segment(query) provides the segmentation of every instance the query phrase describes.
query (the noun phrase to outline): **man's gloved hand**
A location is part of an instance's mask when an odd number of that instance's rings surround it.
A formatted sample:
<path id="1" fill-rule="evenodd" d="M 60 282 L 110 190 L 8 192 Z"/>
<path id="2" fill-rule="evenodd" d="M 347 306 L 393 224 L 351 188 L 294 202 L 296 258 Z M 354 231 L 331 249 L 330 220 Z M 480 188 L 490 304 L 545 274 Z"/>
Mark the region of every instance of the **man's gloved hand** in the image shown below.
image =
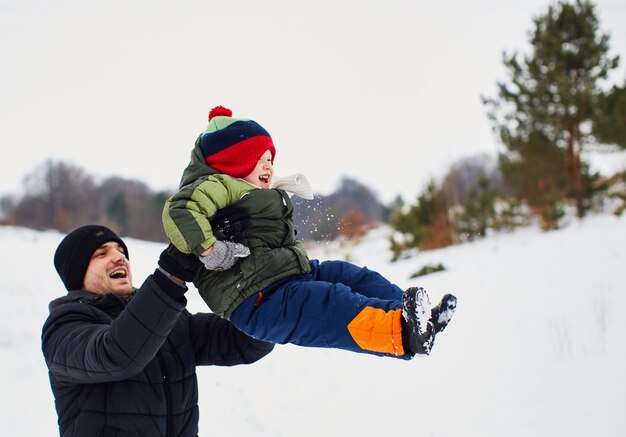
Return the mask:
<path id="1" fill-rule="evenodd" d="M 181 253 L 176 247 L 170 243 L 166 249 L 161 254 L 158 261 L 159 266 L 168 273 L 181 279 L 186 282 L 191 282 L 198 268 L 200 268 L 202 264 L 195 255 Z"/>
<path id="2" fill-rule="evenodd" d="M 234 265 L 238 258 L 246 258 L 250 253 L 249 248 L 241 244 L 227 241 L 223 241 L 217 240 L 214 244 L 210 253 L 206 256 L 200 256 L 199 259 L 208 270 L 213 270 L 220 271 L 229 269 Z"/>

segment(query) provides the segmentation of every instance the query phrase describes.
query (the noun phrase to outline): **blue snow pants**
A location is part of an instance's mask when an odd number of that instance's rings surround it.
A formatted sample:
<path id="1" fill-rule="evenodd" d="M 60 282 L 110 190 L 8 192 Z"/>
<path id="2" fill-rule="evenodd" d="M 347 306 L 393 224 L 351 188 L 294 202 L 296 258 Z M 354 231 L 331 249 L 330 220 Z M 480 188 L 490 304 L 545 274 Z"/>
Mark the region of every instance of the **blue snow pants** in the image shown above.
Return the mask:
<path id="1" fill-rule="evenodd" d="M 244 301 L 231 315 L 230 320 L 240 330 L 255 338 L 274 343 L 283 344 L 288 343 L 310 347 L 337 348 L 350 351 L 403 358 L 411 358 L 403 351 L 401 330 L 402 290 L 378 273 L 343 261 L 324 261 L 310 260 L 311 272 L 281 281 Z"/>

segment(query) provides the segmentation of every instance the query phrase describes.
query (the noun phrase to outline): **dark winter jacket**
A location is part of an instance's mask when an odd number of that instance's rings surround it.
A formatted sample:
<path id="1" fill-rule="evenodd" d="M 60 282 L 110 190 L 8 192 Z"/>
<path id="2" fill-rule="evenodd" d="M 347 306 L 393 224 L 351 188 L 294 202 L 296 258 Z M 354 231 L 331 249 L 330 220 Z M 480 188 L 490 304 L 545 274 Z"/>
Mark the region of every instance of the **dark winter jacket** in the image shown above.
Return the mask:
<path id="1" fill-rule="evenodd" d="M 293 219 L 293 204 L 285 191 L 278 189 L 260 189 L 242 180 L 218 173 L 204 163 L 201 152 L 196 144 L 190 163 L 183 173 L 179 191 L 166 201 L 163 213 L 164 228 L 169 239 L 181 251 L 198 255 L 215 243 L 216 239 L 238 242 L 249 248 L 251 253 L 229 270 L 219 271 L 200 269 L 193 281 L 201 295 L 213 312 L 228 318 L 237 306 L 250 296 L 283 279 L 310 272 L 310 263 L 303 245 L 297 240 Z"/>
<path id="2" fill-rule="evenodd" d="M 198 391 L 195 365 L 217 365 L 228 366 L 254 362 L 270 352 L 274 346 L 253 339 L 236 330 L 229 322 L 213 314 L 190 314 L 184 307 L 186 303 L 173 300 L 151 275 L 128 302 L 114 295 L 97 295 L 81 291 L 74 291 L 50 304 L 50 313 L 42 331 L 42 347 L 55 400 L 61 436 L 196 436 L 198 432 Z"/>

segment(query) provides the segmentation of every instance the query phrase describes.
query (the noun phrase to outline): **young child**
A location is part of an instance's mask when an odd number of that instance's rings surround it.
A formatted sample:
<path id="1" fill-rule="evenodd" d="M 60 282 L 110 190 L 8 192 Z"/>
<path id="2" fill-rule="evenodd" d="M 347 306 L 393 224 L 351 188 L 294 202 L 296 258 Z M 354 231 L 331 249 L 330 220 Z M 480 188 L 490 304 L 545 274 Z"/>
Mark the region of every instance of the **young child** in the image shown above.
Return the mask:
<path id="1" fill-rule="evenodd" d="M 403 291 L 376 272 L 346 262 L 309 260 L 303 245 L 297 240 L 292 216 L 293 207 L 287 191 L 272 185 L 274 174 L 273 164 L 276 151 L 268 131 L 252 120 L 232 118 L 230 109 L 219 106 L 210 111 L 208 128 L 197 139 L 189 163 L 182 176 L 179 191 L 166 201 L 163 213 L 164 228 L 169 239 L 181 252 L 197 254 L 206 268 L 197 272 L 193 282 L 212 311 L 230 320 L 237 328 L 253 337 L 275 343 L 288 343 L 312 347 L 330 347 L 364 353 L 410 359 L 416 354 L 429 354 L 436 335 L 446 327 L 456 307 L 456 298 L 448 293 L 434 309 L 424 288 L 413 287 Z"/>

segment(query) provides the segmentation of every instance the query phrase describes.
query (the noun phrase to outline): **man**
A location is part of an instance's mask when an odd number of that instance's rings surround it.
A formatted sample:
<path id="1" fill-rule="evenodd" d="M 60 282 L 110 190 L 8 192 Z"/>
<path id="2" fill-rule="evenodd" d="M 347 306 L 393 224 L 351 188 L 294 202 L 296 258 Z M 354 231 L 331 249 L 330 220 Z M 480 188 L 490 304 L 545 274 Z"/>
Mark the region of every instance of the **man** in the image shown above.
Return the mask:
<path id="1" fill-rule="evenodd" d="M 171 244 L 160 256 L 157 268 L 138 289 L 133 288 L 127 247 L 120 237 L 104 226 L 88 225 L 74 230 L 61 241 L 54 256 L 55 267 L 68 291 L 67 295 L 50 302 L 50 314 L 42 329 L 42 347 L 54 396 L 61 436 L 196 436 L 198 432 L 198 391 L 195 367 L 199 365 L 231 365 L 252 363 L 268 354 L 274 345 L 253 339 L 238 331 L 226 320 L 212 314 L 190 314 L 185 308 L 186 281 L 191 281 L 200 264 L 196 257 L 181 254 Z"/>

